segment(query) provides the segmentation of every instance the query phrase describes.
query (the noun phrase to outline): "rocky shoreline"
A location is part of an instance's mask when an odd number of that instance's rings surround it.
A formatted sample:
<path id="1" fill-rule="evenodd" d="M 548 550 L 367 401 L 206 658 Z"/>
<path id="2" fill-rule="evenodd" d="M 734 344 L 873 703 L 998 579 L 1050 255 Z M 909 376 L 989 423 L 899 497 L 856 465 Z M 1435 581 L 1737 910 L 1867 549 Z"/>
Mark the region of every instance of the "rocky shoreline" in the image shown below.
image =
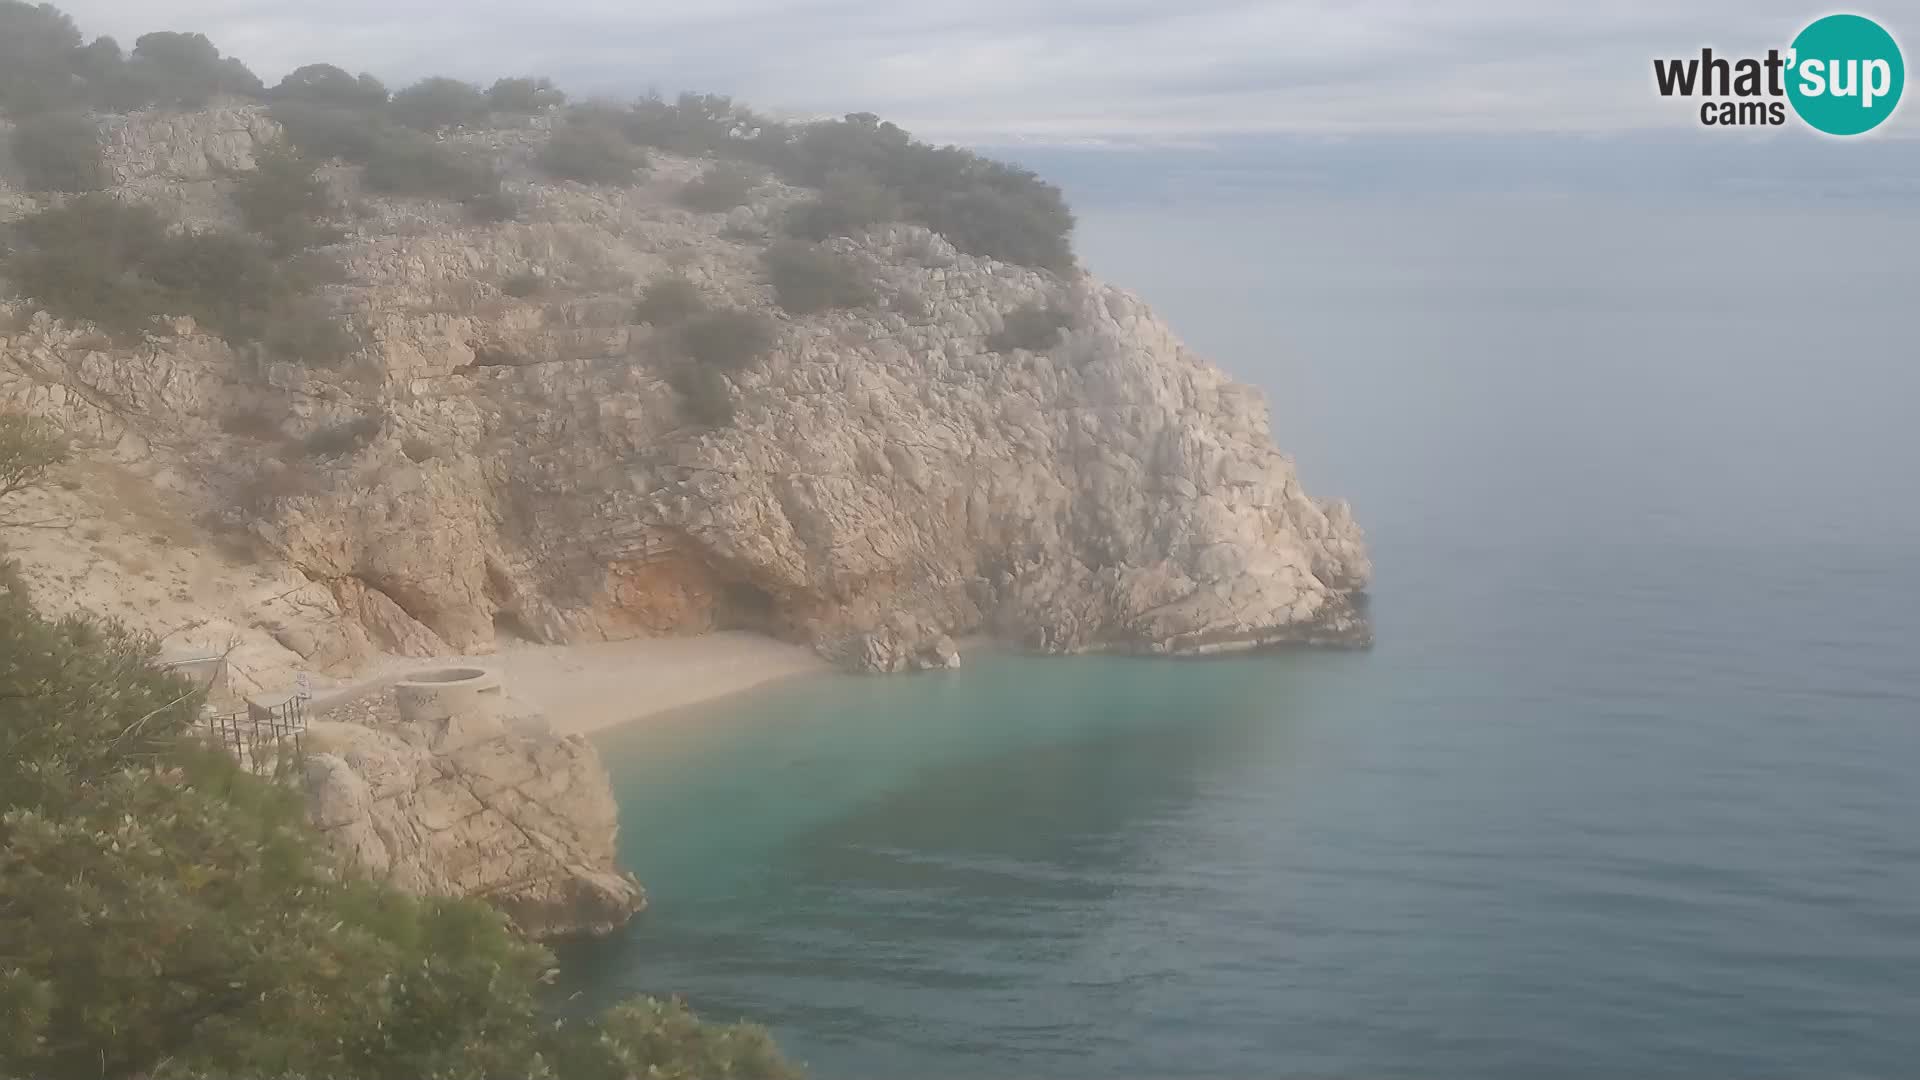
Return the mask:
<path id="1" fill-rule="evenodd" d="M 307 725 L 300 779 L 312 823 L 350 871 L 416 895 L 479 898 L 505 913 L 522 933 L 536 939 L 609 932 L 646 906 L 644 889 L 615 865 L 618 812 L 604 767 L 581 735 L 559 736 L 545 718 L 503 694 L 494 706 L 476 707 L 474 695 L 426 712 L 400 699 L 415 684 L 402 681 L 323 711 Z M 497 692 L 499 677 L 482 673 Z"/>

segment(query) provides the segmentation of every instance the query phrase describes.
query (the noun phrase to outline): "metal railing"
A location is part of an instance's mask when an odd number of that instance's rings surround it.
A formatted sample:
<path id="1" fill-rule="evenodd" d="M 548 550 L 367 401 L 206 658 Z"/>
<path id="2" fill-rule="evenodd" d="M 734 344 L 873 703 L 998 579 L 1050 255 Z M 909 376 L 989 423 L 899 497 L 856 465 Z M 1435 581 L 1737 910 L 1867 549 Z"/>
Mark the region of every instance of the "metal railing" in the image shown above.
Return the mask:
<path id="1" fill-rule="evenodd" d="M 243 767 L 257 773 L 269 773 L 298 758 L 303 750 L 303 738 L 306 727 L 308 698 L 296 694 L 275 705 L 249 703 L 245 709 L 237 711 L 209 709 L 203 711 L 196 724 L 200 732 L 212 742 L 231 753 Z"/>
<path id="2" fill-rule="evenodd" d="M 181 655 L 161 662 L 160 667 L 183 676 L 200 688 L 203 704 L 193 726 L 198 733 L 233 756 L 245 768 L 258 774 L 277 774 L 300 759 L 312 695 L 303 673 L 295 690 L 276 701 L 238 700 L 229 692 L 225 655 L 207 653 Z"/>

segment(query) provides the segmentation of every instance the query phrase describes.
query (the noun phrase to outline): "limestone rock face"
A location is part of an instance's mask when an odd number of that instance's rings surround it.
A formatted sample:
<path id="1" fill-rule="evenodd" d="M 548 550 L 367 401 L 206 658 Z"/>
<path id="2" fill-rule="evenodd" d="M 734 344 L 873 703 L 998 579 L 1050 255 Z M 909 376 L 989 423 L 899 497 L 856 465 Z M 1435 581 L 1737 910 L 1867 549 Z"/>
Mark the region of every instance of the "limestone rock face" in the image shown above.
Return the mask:
<path id="1" fill-rule="evenodd" d="M 121 185 L 151 179 L 173 182 L 209 179 L 253 169 L 256 146 L 270 139 L 278 129 L 260 108 L 245 105 L 229 104 L 198 110 L 155 110 L 107 120 L 102 125 L 102 154 L 111 174 Z"/>
<path id="2" fill-rule="evenodd" d="M 1273 441 L 1262 396 L 1192 353 L 1138 297 L 1079 273 L 1063 276 L 964 254 L 928 229 L 893 224 L 829 242 L 867 275 L 879 299 L 865 308 L 791 317 L 777 307 L 760 259 L 786 208 L 812 194 L 768 179 L 743 206 L 719 215 L 684 210 L 675 196 L 709 165 L 660 153 L 632 188 L 590 188 L 547 180 L 530 163 L 547 133 L 539 121 L 520 129 L 457 136 L 497 154 L 520 219 L 482 225 L 451 204 L 370 195 L 350 167 L 330 167 L 327 177 L 355 207 L 349 240 L 331 249 L 348 275 L 327 297 L 364 332 L 368 348 L 349 371 L 308 369 L 223 345 L 179 321 L 132 348 L 23 310 L 0 323 L 0 398 L 65 419 L 98 445 L 147 448 L 208 479 L 210 513 L 251 534 L 270 558 L 329 588 L 353 633 L 379 649 L 416 655 L 486 649 L 501 631 L 549 643 L 746 626 L 809 642 L 854 668 L 888 672 L 953 666 L 953 638 L 986 633 L 1039 650 L 1197 653 L 1282 643 L 1363 644 L 1370 638 L 1362 598 L 1371 573 L 1363 536 L 1345 504 L 1311 499 Z M 252 107 L 129 117 L 112 128 L 109 157 L 128 197 L 160 199 L 158 178 L 204 222 L 220 218 L 222 173 L 245 167 L 273 124 Z M 683 361 L 672 329 L 638 321 L 633 301 L 648 281 L 671 271 L 693 280 L 708 303 L 762 310 L 779 328 L 770 356 L 728 377 L 737 415 L 725 428 L 697 424 L 669 380 Z M 1069 329 L 1032 349 L 992 347 L 1010 312 L 1033 304 L 1063 312 Z M 309 435 L 352 422 L 371 426 L 350 451 L 322 457 L 298 450 Z"/>
<path id="3" fill-rule="evenodd" d="M 521 931 L 535 937 L 608 932 L 644 906 L 644 893 L 636 881 L 615 868 L 616 808 L 605 772 L 591 746 L 578 736 L 560 738 L 536 717 L 488 724 L 468 718 L 436 728 L 396 720 L 390 713 L 360 722 L 314 721 L 308 728 L 304 782 L 311 820 L 349 869 L 416 895 L 481 898 L 506 913 Z"/>

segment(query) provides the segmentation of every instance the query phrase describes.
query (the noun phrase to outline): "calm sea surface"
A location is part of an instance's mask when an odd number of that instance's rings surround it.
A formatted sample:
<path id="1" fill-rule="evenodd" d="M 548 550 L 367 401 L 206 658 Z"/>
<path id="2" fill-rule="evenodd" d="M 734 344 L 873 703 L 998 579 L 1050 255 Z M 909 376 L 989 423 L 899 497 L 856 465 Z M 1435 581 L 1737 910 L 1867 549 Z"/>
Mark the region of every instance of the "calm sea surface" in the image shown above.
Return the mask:
<path id="1" fill-rule="evenodd" d="M 655 908 L 617 938 L 563 954 L 564 981 L 589 1001 L 628 991 L 681 992 L 706 1014 L 760 1018 L 820 1077 L 1821 1077 L 1912 1077 L 1920 1067 L 1920 363 L 1915 347 L 1919 216 L 1909 212 L 1456 204 L 1415 208 L 1327 204 L 1086 212 L 1081 245 L 1095 271 L 1140 291 L 1198 348 L 1270 392 L 1277 443 L 1297 455 L 1310 491 L 1350 496 L 1375 545 L 1377 648 L 1367 653 L 1294 652 L 1218 661 L 977 657 L 959 674 L 788 682 L 674 723 L 601 738 L 623 807 L 623 857 L 651 888 Z"/>

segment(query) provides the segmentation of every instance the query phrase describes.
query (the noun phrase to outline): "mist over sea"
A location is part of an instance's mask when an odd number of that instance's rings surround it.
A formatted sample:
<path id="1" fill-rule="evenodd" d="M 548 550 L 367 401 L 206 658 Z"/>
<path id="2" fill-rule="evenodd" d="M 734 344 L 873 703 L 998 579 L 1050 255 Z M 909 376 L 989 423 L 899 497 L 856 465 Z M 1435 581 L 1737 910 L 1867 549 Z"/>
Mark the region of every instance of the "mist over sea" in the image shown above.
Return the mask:
<path id="1" fill-rule="evenodd" d="M 1920 1053 L 1920 442 L 1914 209 L 1840 199 L 1309 193 L 1081 202 L 1083 261 L 1148 298 L 1192 346 L 1268 392 L 1276 436 L 1315 495 L 1350 497 L 1375 546 L 1377 648 L 1367 653 L 1289 652 L 1213 661 L 976 657 L 958 674 L 780 683 L 674 723 L 600 736 L 623 807 L 623 858 L 651 889 L 655 907 L 614 940 L 563 952 L 564 983 L 590 1000 L 623 991 L 682 992 L 704 1013 L 759 1018 L 820 1077 L 1775 1077 L 1910 1076 Z"/>

